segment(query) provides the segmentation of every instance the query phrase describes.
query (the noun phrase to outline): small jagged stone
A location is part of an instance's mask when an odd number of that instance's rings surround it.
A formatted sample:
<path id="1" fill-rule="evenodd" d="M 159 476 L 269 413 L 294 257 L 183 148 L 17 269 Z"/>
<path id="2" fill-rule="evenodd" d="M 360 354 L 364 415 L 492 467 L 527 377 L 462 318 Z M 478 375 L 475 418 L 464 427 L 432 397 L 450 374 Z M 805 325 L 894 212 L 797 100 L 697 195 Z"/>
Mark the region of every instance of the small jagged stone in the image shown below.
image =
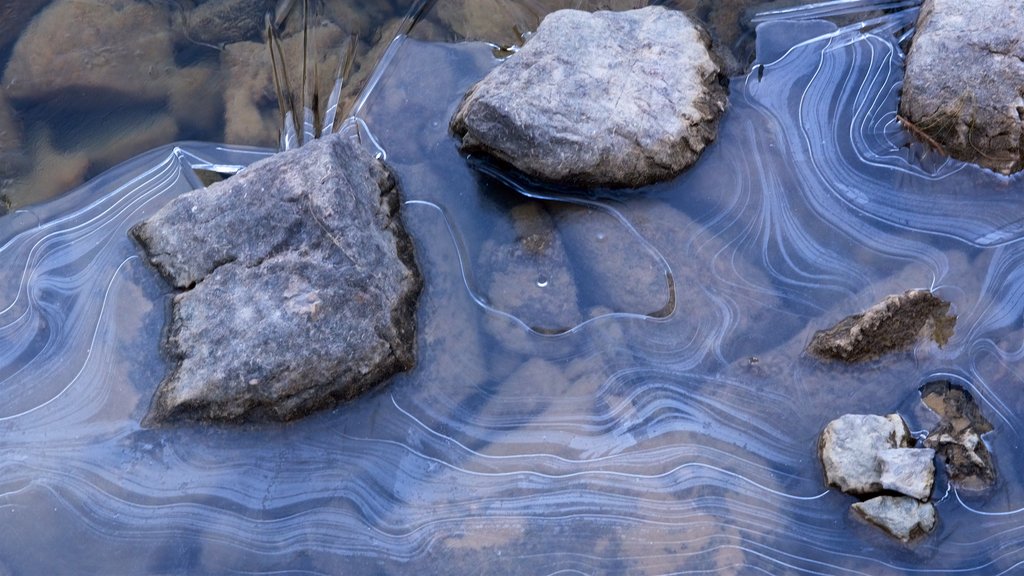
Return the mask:
<path id="1" fill-rule="evenodd" d="M 935 449 L 944 461 L 950 480 L 961 487 L 974 490 L 983 490 L 995 484 L 997 475 L 992 456 L 981 436 L 993 430 L 993 426 L 984 416 L 970 393 L 963 387 L 944 380 L 927 383 L 921 388 L 922 400 L 930 409 L 940 416 L 940 421 L 930 432 L 925 440 L 925 445 Z"/>
<path id="2" fill-rule="evenodd" d="M 915 537 L 931 532 L 937 521 L 936 512 L 932 503 L 924 503 L 916 499 L 907 497 L 883 495 L 862 502 L 854 503 L 851 507 L 869 522 L 880 527 L 893 536 L 904 542 L 908 542 Z"/>
<path id="3" fill-rule="evenodd" d="M 928 448 L 896 448 L 880 450 L 877 455 L 880 466 L 880 482 L 883 489 L 900 493 L 922 501 L 928 500 L 931 494 L 934 482 L 935 469 L 934 464 L 935 450 Z"/>
<path id="4" fill-rule="evenodd" d="M 548 14 L 524 47 L 493 70 L 467 93 L 450 123 L 452 131 L 460 140 L 462 152 L 487 154 L 533 177 L 574 186 L 634 187 L 673 177 L 695 162 L 717 132 L 718 119 L 726 104 L 725 92 L 720 82 L 720 68 L 711 56 L 709 36 L 683 13 L 655 6 L 625 12 L 562 10 Z"/>
<path id="5" fill-rule="evenodd" d="M 289 420 L 353 397 L 414 363 L 415 307 L 421 283 L 411 244 L 398 214 L 400 203 L 395 180 L 385 166 L 346 136 L 334 135 L 258 162 L 227 180 L 178 197 L 131 231 L 156 267 L 172 285 L 185 290 L 175 296 L 165 348 L 175 367 L 158 388 L 146 421 L 155 425 L 177 421 L 240 421 Z"/>
<path id="6" fill-rule="evenodd" d="M 883 490 L 881 465 L 877 456 L 881 450 L 910 447 L 911 439 L 907 425 L 899 414 L 890 414 L 886 416 L 872 415 L 848 414 L 831 421 L 825 428 L 819 440 L 819 454 L 824 468 L 827 484 L 838 488 L 847 494 L 862 495 L 874 494 Z"/>
<path id="7" fill-rule="evenodd" d="M 948 314 L 950 304 L 926 290 L 910 290 L 898 295 L 891 295 L 862 313 L 847 317 L 829 329 L 815 332 L 807 349 L 809 353 L 826 360 L 837 360 L 849 363 L 869 361 L 890 353 L 905 350 L 925 339 L 933 340 L 940 346 L 944 345 L 952 335 L 957 316 Z"/>

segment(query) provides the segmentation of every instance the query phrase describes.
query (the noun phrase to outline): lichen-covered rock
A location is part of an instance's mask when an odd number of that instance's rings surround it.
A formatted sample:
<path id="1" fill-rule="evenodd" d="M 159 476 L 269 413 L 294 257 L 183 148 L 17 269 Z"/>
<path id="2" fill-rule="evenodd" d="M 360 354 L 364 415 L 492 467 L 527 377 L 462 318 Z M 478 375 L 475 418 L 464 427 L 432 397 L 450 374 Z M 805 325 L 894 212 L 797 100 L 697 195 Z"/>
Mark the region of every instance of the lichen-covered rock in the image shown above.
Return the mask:
<path id="1" fill-rule="evenodd" d="M 1018 1 L 993 1 L 925 0 L 921 8 L 914 39 L 907 57 L 900 110 L 904 117 L 952 156 L 1007 174 L 1024 169 L 1024 44 L 1021 40 L 1021 32 L 1024 28 L 1024 4 Z"/>
<path id="2" fill-rule="evenodd" d="M 352 397 L 413 364 L 416 301 L 421 283 L 410 242 L 398 214 L 400 204 L 394 179 L 385 167 L 347 137 L 335 135 L 255 164 L 226 181 L 181 196 L 132 230 L 154 264 L 173 285 L 186 291 L 175 296 L 166 349 L 176 366 L 157 391 L 146 421 L 155 424 L 176 420 L 205 421 L 288 420 Z"/>
<path id="3" fill-rule="evenodd" d="M 884 495 L 853 504 L 851 508 L 860 514 L 871 523 L 882 528 L 890 534 L 904 542 L 908 542 L 915 537 L 932 531 L 937 521 L 934 506 L 930 503 L 924 503 L 914 498 Z"/>
<path id="4" fill-rule="evenodd" d="M 942 419 L 931 431 L 925 441 L 925 445 L 934 448 L 943 459 L 951 481 L 964 488 L 975 490 L 982 490 L 990 487 L 995 483 L 997 475 L 992 457 L 981 436 L 993 430 L 993 426 L 984 416 L 970 393 L 962 387 L 945 380 L 926 383 L 921 389 L 922 401 Z"/>
<path id="5" fill-rule="evenodd" d="M 928 448 L 893 448 L 881 450 L 876 454 L 880 468 L 880 483 L 883 489 L 897 492 L 924 501 L 929 499 L 933 488 L 935 468 L 934 464 L 935 450 Z"/>
<path id="6" fill-rule="evenodd" d="M 881 465 L 877 456 L 883 450 L 908 447 L 912 443 L 909 431 L 900 414 L 890 414 L 886 416 L 872 415 L 848 414 L 829 422 L 819 440 L 819 454 L 824 467 L 827 483 L 849 494 L 860 495 L 874 494 L 883 490 Z"/>
<path id="7" fill-rule="evenodd" d="M 3 77 L 3 86 L 11 100 L 42 100 L 65 91 L 76 90 L 76 105 L 109 104 L 111 97 L 135 101 L 165 101 L 169 86 L 176 72 L 168 10 L 158 3 L 131 1 L 109 2 L 84 2 L 73 0 L 57 0 L 36 16 L 15 45 Z"/>
<path id="8" fill-rule="evenodd" d="M 847 317 L 829 329 L 816 332 L 807 348 L 811 354 L 826 360 L 839 360 L 850 363 L 872 360 L 886 354 L 907 349 L 922 340 L 930 339 L 942 346 L 951 338 L 956 321 L 956 315 L 948 315 L 950 304 L 926 290 L 910 290 L 900 295 L 891 295 L 862 313 Z"/>
<path id="9" fill-rule="evenodd" d="M 716 136 L 718 120 L 726 101 L 719 70 L 709 50 L 710 41 L 706 33 L 683 13 L 657 6 L 622 12 L 562 10 L 548 14 L 525 46 L 469 90 L 451 122 L 451 130 L 460 138 L 462 151 L 486 153 L 536 178 L 576 186 L 633 187 L 673 177 L 696 161 L 702 150 Z"/>

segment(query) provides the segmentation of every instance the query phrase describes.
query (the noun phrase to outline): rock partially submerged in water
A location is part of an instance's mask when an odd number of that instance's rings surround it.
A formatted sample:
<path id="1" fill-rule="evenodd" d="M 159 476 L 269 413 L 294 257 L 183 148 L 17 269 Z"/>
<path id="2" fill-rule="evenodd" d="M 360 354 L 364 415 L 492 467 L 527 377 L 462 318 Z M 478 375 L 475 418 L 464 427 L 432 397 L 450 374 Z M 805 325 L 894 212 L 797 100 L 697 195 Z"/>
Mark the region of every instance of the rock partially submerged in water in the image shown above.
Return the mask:
<path id="1" fill-rule="evenodd" d="M 808 352 L 820 358 L 828 360 L 839 360 L 850 363 L 872 360 L 889 353 L 904 350 L 925 339 L 932 340 L 943 346 L 952 334 L 957 316 L 948 314 L 950 304 L 926 290 L 910 290 L 900 295 L 891 295 L 862 313 L 847 317 L 829 329 L 816 332 L 808 346 Z"/>
<path id="2" fill-rule="evenodd" d="M 830 422 L 823 431 L 819 443 L 819 453 L 824 469 L 827 483 L 849 494 L 871 499 L 851 505 L 853 509 L 870 521 L 905 542 L 921 533 L 929 532 L 935 525 L 935 511 L 933 506 L 926 502 L 930 497 L 934 482 L 934 450 L 912 448 L 912 439 L 904 419 L 899 414 L 875 415 L 846 414 Z"/>
<path id="3" fill-rule="evenodd" d="M 1021 40 L 1021 32 L 1024 28 L 1024 6 L 1018 0 L 965 2 L 958 0 L 924 0 L 918 20 L 916 33 L 908 55 L 900 110 L 904 117 L 952 156 L 1007 174 L 1024 169 L 1024 44 Z"/>
<path id="4" fill-rule="evenodd" d="M 853 414 L 847 414 L 830 422 L 824 429 L 819 442 L 819 454 L 823 464 L 827 483 L 849 494 L 862 495 L 876 493 L 885 489 L 882 482 L 882 469 L 879 457 L 881 451 L 893 449 L 905 449 L 912 443 L 908 428 L 900 415 L 892 414 L 885 416 Z"/>
<path id="5" fill-rule="evenodd" d="M 923 403 L 942 418 L 940 422 L 934 427 L 925 440 L 925 445 L 934 448 L 944 461 L 951 481 L 964 488 L 975 490 L 982 490 L 990 487 L 995 483 L 997 474 L 991 454 L 980 436 L 993 430 L 993 426 L 984 416 L 970 393 L 962 387 L 945 380 L 926 383 L 920 390 Z"/>
<path id="6" fill-rule="evenodd" d="M 463 152 L 483 152 L 509 164 L 528 175 L 549 181 L 576 186 L 634 187 L 673 177 L 692 164 L 717 133 L 718 120 L 727 103 L 718 65 L 712 59 L 709 36 L 683 13 L 656 7 L 622 12 L 585 12 L 567 9 L 549 14 L 523 48 L 491 72 L 468 92 L 451 122 L 451 129 L 460 139 Z"/>
<path id="7" fill-rule="evenodd" d="M 394 178 L 382 164 L 345 136 L 336 135 L 256 163 L 228 180 L 181 196 L 132 230 L 157 268 L 181 293 L 175 296 L 166 350 L 177 364 L 157 392 L 146 420 L 153 425 L 176 420 L 203 421 L 290 420 L 356 395 L 414 364 L 415 305 L 421 284 L 410 241 L 399 218 L 399 197 Z"/>
<path id="8" fill-rule="evenodd" d="M 859 502 L 852 505 L 852 509 L 860 514 L 871 523 L 880 527 L 893 536 L 905 542 L 931 531 L 937 522 L 935 507 L 930 503 L 924 503 L 912 498 L 882 495 L 863 502 Z"/>

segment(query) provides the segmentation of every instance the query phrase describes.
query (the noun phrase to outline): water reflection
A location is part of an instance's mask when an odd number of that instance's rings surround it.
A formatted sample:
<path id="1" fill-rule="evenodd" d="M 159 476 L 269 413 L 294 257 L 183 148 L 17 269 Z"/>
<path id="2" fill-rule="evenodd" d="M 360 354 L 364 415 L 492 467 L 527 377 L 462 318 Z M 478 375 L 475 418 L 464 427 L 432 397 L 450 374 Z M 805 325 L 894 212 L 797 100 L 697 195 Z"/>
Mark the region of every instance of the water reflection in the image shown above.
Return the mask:
<path id="1" fill-rule="evenodd" d="M 167 148 L 61 200 L 0 218 L 0 478 L 0 559 L 7 571 L 167 572 L 546 573 L 1012 573 L 1024 559 L 1020 521 L 1024 506 L 1018 431 L 1024 428 L 1021 386 L 1023 267 L 1014 202 L 1023 182 L 950 161 L 933 162 L 904 135 L 894 120 L 901 56 L 895 39 L 913 18 L 913 11 L 887 15 L 867 32 L 812 22 L 796 46 L 770 23 L 761 31 L 762 67 L 734 80 L 719 139 L 688 174 L 629 196 L 569 199 L 495 172 L 482 173 L 460 156 L 445 124 L 465 89 L 496 63 L 488 44 L 442 45 L 408 39 L 398 42 L 358 112 L 396 170 L 408 202 L 404 210 L 427 282 L 420 306 L 419 362 L 416 369 L 364 398 L 286 427 L 144 430 L 136 425 L 163 370 L 157 346 L 169 290 L 138 257 L 124 230 L 175 193 L 192 186 L 189 164 L 248 164 L 239 149 Z M 983 497 L 937 489 L 940 524 L 935 533 L 907 549 L 850 516 L 847 497 L 824 489 L 814 449 L 821 426 L 842 412 L 902 412 L 917 431 L 930 423 L 916 391 L 923 380 L 939 375 L 968 387 L 997 429 L 988 438 L 1003 480 Z M 959 330 L 945 348 L 923 345 L 911 353 L 854 370 L 821 364 L 801 354 L 811 333 L 894 292 L 930 286 L 955 306 Z M 502 292 L 506 277 L 552 296 L 518 302 Z M 490 258 L 502 246 L 536 258 Z M 129 171 L 144 177 L 123 187 Z M 618 291 L 623 278 L 639 282 Z"/>

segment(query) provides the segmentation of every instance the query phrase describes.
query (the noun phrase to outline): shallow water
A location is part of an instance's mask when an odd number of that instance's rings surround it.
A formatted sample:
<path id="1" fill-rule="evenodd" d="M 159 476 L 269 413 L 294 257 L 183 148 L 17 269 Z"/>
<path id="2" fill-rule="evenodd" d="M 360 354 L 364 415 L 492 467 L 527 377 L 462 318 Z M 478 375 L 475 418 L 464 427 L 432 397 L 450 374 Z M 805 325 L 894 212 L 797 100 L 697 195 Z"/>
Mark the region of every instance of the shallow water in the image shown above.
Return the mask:
<path id="1" fill-rule="evenodd" d="M 153 151 L 136 167 L 157 167 L 126 183 L 127 169 L 51 203 L 0 219 L 0 433 L 0 572 L 213 573 L 688 573 L 745 574 L 1014 573 L 1024 560 L 1024 490 L 1019 446 L 1024 399 L 1017 367 L 1024 352 L 1021 181 L 938 158 L 909 139 L 894 119 L 902 66 L 897 40 L 915 14 L 912 9 L 884 17 L 865 32 L 817 23 L 765 24 L 758 36 L 760 60 L 748 76 L 734 78 L 719 138 L 688 173 L 670 182 L 625 195 L 602 192 L 584 200 L 517 179 L 459 154 L 445 124 L 466 88 L 497 63 L 488 44 L 445 45 L 409 39 L 394 42 L 358 113 L 363 143 L 381 146 L 404 188 L 405 212 L 427 283 L 420 304 L 419 365 L 364 398 L 286 426 L 142 430 L 138 424 L 165 369 L 158 343 L 171 291 L 141 260 L 124 231 L 175 194 L 196 185 L 187 166 L 245 165 L 266 152 L 190 144 Z M 917 387 L 939 375 L 967 385 L 996 429 L 986 437 L 1001 475 L 996 488 L 983 495 L 955 492 L 940 474 L 935 493 L 940 521 L 935 533 L 903 547 L 850 515 L 851 498 L 824 487 L 815 449 L 821 427 L 843 412 L 902 413 L 919 434 L 935 421 L 920 404 Z M 945 348 L 928 345 L 856 369 L 822 365 L 801 353 L 812 332 L 905 288 L 930 288 L 952 302 L 960 321 Z M 524 230 L 559 241 L 529 257 L 516 256 Z M 527 297 L 506 294 L 510 282 Z"/>

